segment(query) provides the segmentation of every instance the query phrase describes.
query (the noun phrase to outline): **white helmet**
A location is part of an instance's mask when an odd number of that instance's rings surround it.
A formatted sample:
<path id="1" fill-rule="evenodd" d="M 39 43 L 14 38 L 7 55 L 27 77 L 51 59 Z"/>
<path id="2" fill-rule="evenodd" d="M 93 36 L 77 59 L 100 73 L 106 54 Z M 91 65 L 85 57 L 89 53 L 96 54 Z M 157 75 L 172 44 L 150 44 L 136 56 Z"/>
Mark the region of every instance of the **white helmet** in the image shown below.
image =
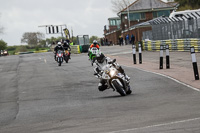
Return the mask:
<path id="1" fill-rule="evenodd" d="M 97 41 L 95 40 L 94 39 L 93 44 L 97 44 Z"/>
<path id="2" fill-rule="evenodd" d="M 60 46 L 61 44 L 61 42 L 56 43 Z"/>

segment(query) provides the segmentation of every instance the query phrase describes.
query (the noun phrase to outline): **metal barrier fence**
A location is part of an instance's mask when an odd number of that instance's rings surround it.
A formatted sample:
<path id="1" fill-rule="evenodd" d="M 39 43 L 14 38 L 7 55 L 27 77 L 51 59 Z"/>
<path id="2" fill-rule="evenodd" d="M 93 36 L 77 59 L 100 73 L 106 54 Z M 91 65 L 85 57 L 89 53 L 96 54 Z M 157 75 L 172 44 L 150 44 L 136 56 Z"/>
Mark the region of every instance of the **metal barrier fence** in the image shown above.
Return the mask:
<path id="1" fill-rule="evenodd" d="M 147 41 L 143 41 L 143 50 L 152 51 L 160 51 L 160 46 L 163 45 L 165 49 L 166 44 L 167 45 L 169 45 L 169 50 L 172 51 L 190 51 L 190 47 L 194 46 L 195 50 L 195 52 L 200 52 L 200 39 L 175 39 L 171 40 L 166 40 L 150 41 L 151 40 Z"/>
<path id="2" fill-rule="evenodd" d="M 175 39 L 192 38 L 200 38 L 200 19 L 188 18 L 172 18 L 174 19 L 168 18 L 163 18 L 152 21 L 151 20 L 152 31 L 143 32 L 143 40 L 147 39 L 152 40 L 162 40 Z"/>

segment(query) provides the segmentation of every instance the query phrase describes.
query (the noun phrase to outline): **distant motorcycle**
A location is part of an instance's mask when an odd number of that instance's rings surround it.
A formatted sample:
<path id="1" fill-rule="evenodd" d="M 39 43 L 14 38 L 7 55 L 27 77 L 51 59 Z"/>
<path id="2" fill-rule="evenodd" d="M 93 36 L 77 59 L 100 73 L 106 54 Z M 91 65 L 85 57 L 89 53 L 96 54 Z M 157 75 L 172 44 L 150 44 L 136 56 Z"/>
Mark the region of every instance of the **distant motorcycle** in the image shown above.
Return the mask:
<path id="1" fill-rule="evenodd" d="M 101 52 L 98 48 L 94 47 L 90 48 L 89 48 L 88 52 L 89 51 L 88 53 L 89 59 L 91 62 L 92 67 L 95 60 L 96 56 L 101 54 Z"/>
<path id="2" fill-rule="evenodd" d="M 8 55 L 8 51 L 6 50 L 4 50 L 3 55 L 6 56 Z"/>
<path id="3" fill-rule="evenodd" d="M 63 51 L 59 50 L 58 51 L 56 55 L 56 61 L 58 62 L 58 66 L 61 66 L 62 63 L 64 58 L 63 55 Z"/>
<path id="4" fill-rule="evenodd" d="M 131 82 L 129 81 L 125 78 L 125 75 L 121 73 L 115 68 L 114 64 L 116 61 L 116 59 L 114 59 L 111 63 L 107 64 L 104 66 L 103 66 L 101 74 L 100 79 L 104 80 L 106 84 L 109 87 L 107 88 L 112 88 L 113 90 L 118 92 L 121 96 L 125 96 L 131 93 L 131 92 L 130 88 L 131 90 L 129 83 Z M 95 64 L 98 65 L 98 63 Z"/>

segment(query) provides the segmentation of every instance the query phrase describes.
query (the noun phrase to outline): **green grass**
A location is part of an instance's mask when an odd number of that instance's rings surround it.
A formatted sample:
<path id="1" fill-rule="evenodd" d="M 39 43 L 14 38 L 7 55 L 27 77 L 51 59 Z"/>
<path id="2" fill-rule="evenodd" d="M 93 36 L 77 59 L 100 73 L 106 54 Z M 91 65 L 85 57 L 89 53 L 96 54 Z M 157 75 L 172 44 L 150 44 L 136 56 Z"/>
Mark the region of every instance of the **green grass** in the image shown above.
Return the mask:
<path id="1" fill-rule="evenodd" d="M 9 55 L 13 55 L 15 51 L 16 50 L 11 50 L 13 51 L 8 51 Z M 32 52 L 36 51 L 36 49 L 27 49 L 27 52 Z M 41 50 L 50 50 L 50 48 L 39 48 L 39 52 Z"/>

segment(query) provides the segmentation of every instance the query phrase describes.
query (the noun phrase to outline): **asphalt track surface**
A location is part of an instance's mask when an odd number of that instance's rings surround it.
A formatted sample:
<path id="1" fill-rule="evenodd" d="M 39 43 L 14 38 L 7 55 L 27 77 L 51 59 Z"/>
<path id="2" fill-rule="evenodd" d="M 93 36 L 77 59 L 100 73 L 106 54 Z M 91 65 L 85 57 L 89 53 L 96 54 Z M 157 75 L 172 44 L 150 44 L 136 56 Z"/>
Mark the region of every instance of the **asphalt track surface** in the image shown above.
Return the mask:
<path id="1" fill-rule="evenodd" d="M 108 90 L 100 93 L 97 88 L 99 80 L 93 76 L 93 68 L 88 60 L 87 53 L 72 55 L 72 60 L 67 64 L 64 62 L 60 68 L 53 58 L 53 52 L 44 53 L 21 55 L 2 57 L 0 59 L 0 133 L 156 133 L 200 133 L 200 92 L 192 89 L 166 77 L 128 66 L 123 66 L 126 72 L 131 78 L 131 86 L 134 94 L 122 98 L 118 93 Z M 103 49 L 105 53 L 110 53 L 120 56 L 120 52 L 118 50 L 108 49 Z M 123 52 L 123 48 L 118 49 Z"/>

